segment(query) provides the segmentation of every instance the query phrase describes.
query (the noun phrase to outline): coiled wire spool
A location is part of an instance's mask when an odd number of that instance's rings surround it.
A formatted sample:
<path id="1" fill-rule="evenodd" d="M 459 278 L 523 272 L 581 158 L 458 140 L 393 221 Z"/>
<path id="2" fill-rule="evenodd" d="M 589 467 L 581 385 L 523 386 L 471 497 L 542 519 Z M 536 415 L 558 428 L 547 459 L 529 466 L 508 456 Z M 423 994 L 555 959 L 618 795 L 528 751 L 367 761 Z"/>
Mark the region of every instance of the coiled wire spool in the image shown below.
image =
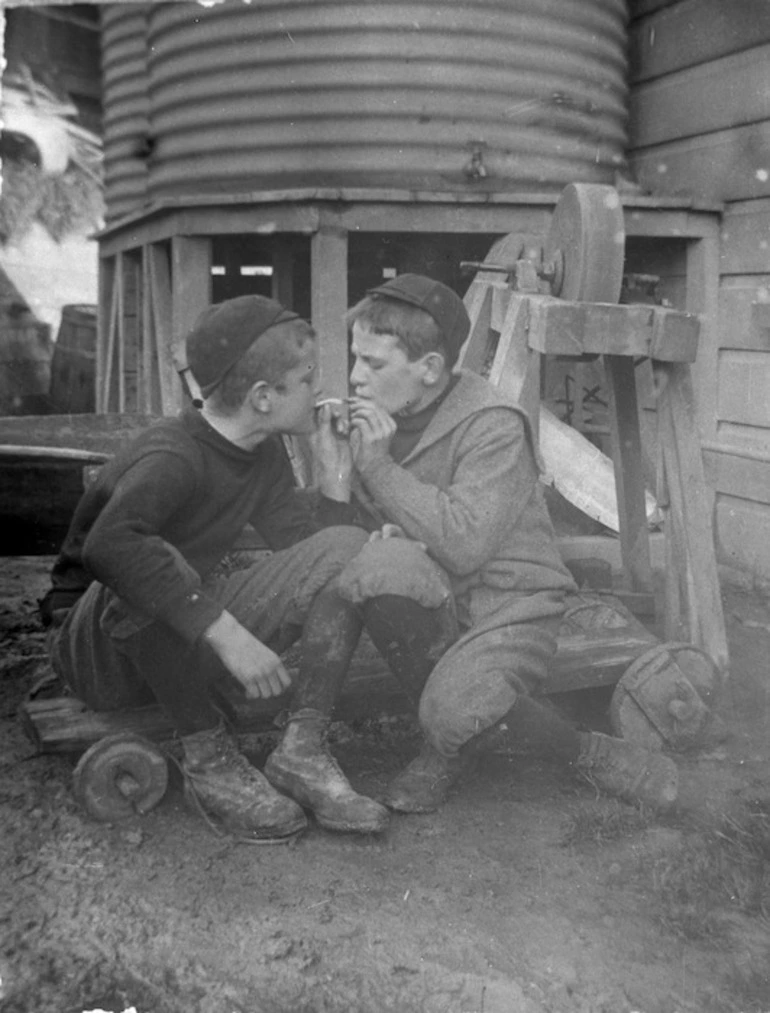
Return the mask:
<path id="1" fill-rule="evenodd" d="M 93 818 L 102 822 L 116 822 L 138 814 L 145 814 L 161 801 L 168 787 L 168 767 L 166 758 L 160 749 L 147 740 L 130 733 L 109 735 L 90 747 L 78 761 L 73 774 L 73 790 L 78 801 Z"/>

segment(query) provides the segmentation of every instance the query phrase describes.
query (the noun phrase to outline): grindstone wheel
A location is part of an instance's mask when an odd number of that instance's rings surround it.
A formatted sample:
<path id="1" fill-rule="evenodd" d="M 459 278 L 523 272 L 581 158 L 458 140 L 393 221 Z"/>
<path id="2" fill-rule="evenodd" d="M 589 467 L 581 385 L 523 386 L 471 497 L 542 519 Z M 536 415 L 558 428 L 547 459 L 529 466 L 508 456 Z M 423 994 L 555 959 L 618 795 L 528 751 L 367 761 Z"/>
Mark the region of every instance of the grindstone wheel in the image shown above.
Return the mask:
<path id="1" fill-rule="evenodd" d="M 712 711 L 720 686 L 720 670 L 707 654 L 690 644 L 662 643 L 647 651 L 635 660 L 617 683 L 610 704 L 610 719 L 613 732 L 616 736 L 642 744 L 651 749 L 669 748 L 683 750 L 703 745 L 708 738 L 717 734 L 719 723 Z"/>
<path id="2" fill-rule="evenodd" d="M 139 813 L 144 814 L 158 804 L 165 794 L 168 784 L 168 768 L 166 758 L 158 748 L 148 741 L 134 734 L 127 733 L 108 736 L 91 746 L 78 761 L 73 774 L 73 790 L 78 801 L 94 819 L 104 822 L 118 821 Z"/>
<path id="3" fill-rule="evenodd" d="M 625 235 L 622 205 L 617 190 L 608 185 L 576 183 L 565 187 L 556 205 L 543 252 L 544 264 L 552 265 L 551 295 L 567 300 L 581 302 L 617 303 L 620 296 L 624 263 Z"/>

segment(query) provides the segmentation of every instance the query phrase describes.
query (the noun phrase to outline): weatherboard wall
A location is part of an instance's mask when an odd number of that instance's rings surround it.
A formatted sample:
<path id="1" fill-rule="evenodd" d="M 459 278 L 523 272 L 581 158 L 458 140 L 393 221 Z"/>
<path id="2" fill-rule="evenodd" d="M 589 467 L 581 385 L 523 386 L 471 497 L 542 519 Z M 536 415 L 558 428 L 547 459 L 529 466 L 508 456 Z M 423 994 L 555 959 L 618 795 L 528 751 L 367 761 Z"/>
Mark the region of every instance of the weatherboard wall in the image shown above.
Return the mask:
<path id="1" fill-rule="evenodd" d="M 715 511 L 720 558 L 765 578 L 770 578 L 770 5 L 764 0 L 681 0 L 669 4 L 658 0 L 638 0 L 633 4 L 630 28 L 630 162 L 636 179 L 646 190 L 658 194 L 689 196 L 724 205 L 719 246 L 716 348 L 702 349 L 709 366 L 699 388 L 705 470 L 715 492 Z"/>

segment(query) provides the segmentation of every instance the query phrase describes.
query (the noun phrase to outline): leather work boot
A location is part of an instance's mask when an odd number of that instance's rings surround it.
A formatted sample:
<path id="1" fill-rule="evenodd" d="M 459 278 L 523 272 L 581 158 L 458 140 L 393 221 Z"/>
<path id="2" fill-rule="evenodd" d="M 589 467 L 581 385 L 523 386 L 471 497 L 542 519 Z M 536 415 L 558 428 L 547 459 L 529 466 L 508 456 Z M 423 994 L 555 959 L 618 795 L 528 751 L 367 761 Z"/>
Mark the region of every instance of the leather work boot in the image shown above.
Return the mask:
<path id="1" fill-rule="evenodd" d="M 265 775 L 272 784 L 312 811 L 318 823 L 326 829 L 345 832 L 376 833 L 383 831 L 389 822 L 388 810 L 373 800 L 355 792 L 326 746 L 326 735 L 330 721 L 328 717 L 318 711 L 307 708 L 290 715 L 281 743 L 269 757 L 265 766 Z"/>
<path id="2" fill-rule="evenodd" d="M 654 752 L 634 743 L 591 731 L 587 743 L 575 764 L 577 770 L 584 774 L 595 786 L 626 801 L 643 805 L 661 811 L 669 809 L 675 804 L 678 792 L 678 771 L 673 761 L 659 752 Z"/>
<path id="3" fill-rule="evenodd" d="M 405 813 L 427 813 L 435 811 L 445 802 L 450 789 L 454 785 L 465 766 L 460 756 L 446 757 L 439 753 L 425 741 L 419 755 L 396 777 L 387 790 L 385 802 L 389 808 Z"/>
<path id="4" fill-rule="evenodd" d="M 182 768 L 184 774 L 186 795 L 192 794 L 205 812 L 219 820 L 228 831 L 261 840 L 286 838 L 295 835 L 306 827 L 307 821 L 301 808 L 292 800 L 276 792 L 259 770 L 252 765 L 239 751 L 224 727 L 220 727 L 182 737 L 184 756 Z"/>

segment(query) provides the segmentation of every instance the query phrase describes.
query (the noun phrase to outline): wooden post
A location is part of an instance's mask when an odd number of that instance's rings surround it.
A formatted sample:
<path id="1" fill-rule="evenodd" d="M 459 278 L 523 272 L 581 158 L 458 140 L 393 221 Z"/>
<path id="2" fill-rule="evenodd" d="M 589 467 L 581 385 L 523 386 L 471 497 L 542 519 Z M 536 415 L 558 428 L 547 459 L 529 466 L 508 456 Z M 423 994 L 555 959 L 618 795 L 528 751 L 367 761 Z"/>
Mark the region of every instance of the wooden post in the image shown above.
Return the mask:
<path id="1" fill-rule="evenodd" d="M 159 402 L 159 378 L 152 366 L 156 360 L 156 337 L 152 317 L 152 283 L 149 267 L 148 246 L 143 246 L 141 268 L 142 273 L 141 330 L 141 341 L 138 359 L 138 402 L 140 411 L 149 414 L 157 411 Z"/>
<path id="2" fill-rule="evenodd" d="M 700 314 L 700 331 L 697 356 L 691 367 L 692 371 L 693 389 L 698 392 L 698 398 L 694 406 L 699 429 L 702 439 L 715 440 L 717 436 L 717 396 L 719 341 L 718 333 L 719 301 L 720 245 L 718 229 L 715 224 L 714 234 L 709 237 L 689 242 L 686 249 L 686 277 L 685 308 L 688 312 Z"/>
<path id="3" fill-rule="evenodd" d="M 95 397 L 96 413 L 103 414 L 108 411 L 108 399 L 107 395 L 110 366 L 109 359 L 113 309 L 113 304 L 115 296 L 116 256 L 99 258 L 99 291 L 98 324 L 96 355 Z"/>
<path id="4" fill-rule="evenodd" d="M 157 403 L 154 409 L 166 415 L 178 413 L 182 406 L 182 387 L 173 356 L 173 320 L 171 274 L 167 244 L 158 243 L 145 246 L 145 259 L 150 292 L 150 314 L 154 337 L 155 369 L 158 382 Z"/>
<path id="5" fill-rule="evenodd" d="M 646 511 L 644 475 L 636 383 L 633 358 L 627 356 L 605 355 L 604 359 L 610 400 L 610 427 L 618 509 L 621 550 L 625 573 L 629 578 L 632 591 L 652 592 L 652 575 Z"/>
<path id="6" fill-rule="evenodd" d="M 139 385 L 141 370 L 140 356 L 141 354 L 143 314 L 143 286 L 141 250 L 132 249 L 124 254 L 124 271 L 123 324 L 121 350 L 121 396 L 120 411 L 124 413 L 132 413 L 142 410 L 139 403 L 140 398 Z"/>
<path id="7" fill-rule="evenodd" d="M 328 396 L 346 396 L 348 389 L 348 342 L 343 317 L 348 307 L 348 236 L 345 230 L 322 226 L 311 238 L 311 320 L 319 338 L 319 356 L 321 379 L 324 393 Z"/>
<path id="8" fill-rule="evenodd" d="M 105 281 L 109 281 L 109 291 L 106 295 L 105 313 L 104 317 L 106 334 L 100 372 L 100 389 L 98 390 L 97 411 L 101 413 L 120 412 L 121 394 L 120 379 L 123 318 L 123 292 L 124 256 L 120 252 L 115 255 L 110 271 L 105 274 Z"/>
<path id="9" fill-rule="evenodd" d="M 696 360 L 692 365 L 693 389 L 699 393 L 693 405 L 697 422 L 697 430 L 701 440 L 717 441 L 717 422 L 719 351 L 718 323 L 720 310 L 719 305 L 720 244 L 718 228 L 714 225 L 713 234 L 706 238 L 688 243 L 686 255 L 686 310 L 701 315 L 700 336 Z M 713 515 L 715 509 L 716 491 L 706 484 L 702 493 L 706 501 L 709 512 Z"/>
<path id="10" fill-rule="evenodd" d="M 656 363 L 656 372 L 659 392 L 658 413 L 665 480 L 670 500 L 670 512 L 674 514 L 672 537 L 672 563 L 680 576 L 678 593 L 686 599 L 683 604 L 689 627 L 690 640 L 706 652 L 725 674 L 730 664 L 715 554 L 711 512 L 707 496 L 700 440 L 695 419 L 694 400 L 689 368 L 686 364 L 670 364 Z"/>
<path id="11" fill-rule="evenodd" d="M 291 243 L 283 237 L 277 237 L 274 241 L 272 249 L 272 261 L 273 271 L 271 293 L 271 297 L 289 309 L 294 309 L 294 258 Z"/>
<path id="12" fill-rule="evenodd" d="M 491 317 L 493 301 L 492 287 L 484 282 L 473 281 L 464 299 L 470 322 L 469 334 L 458 357 L 458 366 L 483 375 L 490 355 L 491 327 Z"/>
<path id="13" fill-rule="evenodd" d="M 536 446 L 539 439 L 540 373 L 540 353 L 529 345 L 530 297 L 512 293 L 502 325 L 497 350 L 489 374 L 489 380 L 505 396 L 521 406 L 529 416 Z"/>
<path id="14" fill-rule="evenodd" d="M 199 391 L 187 367 L 184 343 L 185 337 L 202 311 L 211 304 L 211 271 L 212 243 L 209 238 L 181 236 L 174 236 L 172 240 L 171 293 L 172 317 L 171 340 L 171 357 L 176 369 L 182 376 L 192 397 L 199 396 Z"/>

